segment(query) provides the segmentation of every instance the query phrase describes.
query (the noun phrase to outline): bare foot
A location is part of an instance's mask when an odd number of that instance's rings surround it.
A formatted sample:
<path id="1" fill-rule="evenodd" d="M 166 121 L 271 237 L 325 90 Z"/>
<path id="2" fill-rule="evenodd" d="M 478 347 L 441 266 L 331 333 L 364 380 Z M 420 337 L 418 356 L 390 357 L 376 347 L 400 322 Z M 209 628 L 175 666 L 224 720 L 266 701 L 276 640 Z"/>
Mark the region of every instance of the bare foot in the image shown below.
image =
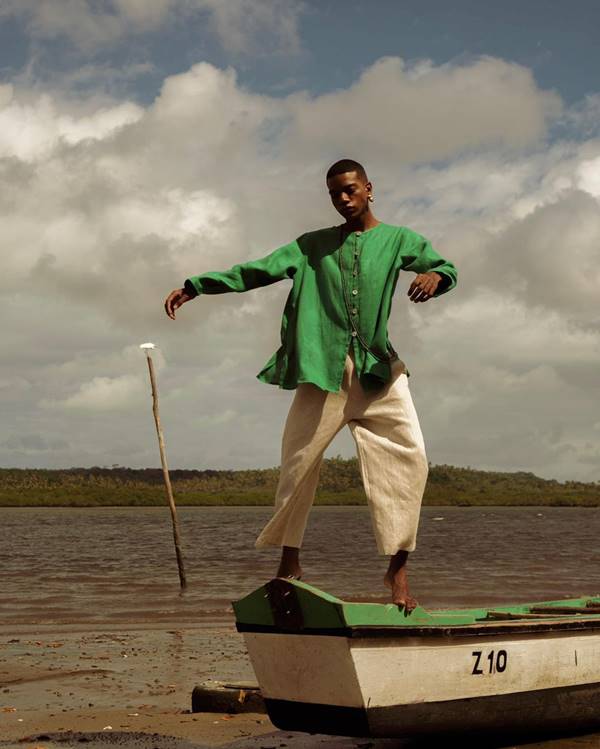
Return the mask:
<path id="1" fill-rule="evenodd" d="M 302 570 L 300 566 L 291 570 L 284 568 L 280 565 L 276 576 L 291 579 L 295 579 L 300 580 L 302 575 Z"/>
<path id="2" fill-rule="evenodd" d="M 277 577 L 280 577 L 292 579 L 301 579 L 302 571 L 299 561 L 299 549 L 297 548 L 284 546 L 282 549 L 282 556 L 277 573 Z"/>
<path id="3" fill-rule="evenodd" d="M 392 590 L 392 602 L 405 611 L 408 616 L 416 607 L 418 603 L 416 599 L 409 593 L 408 577 L 406 567 L 407 552 L 400 552 L 391 558 L 389 567 L 384 578 L 384 584 Z"/>

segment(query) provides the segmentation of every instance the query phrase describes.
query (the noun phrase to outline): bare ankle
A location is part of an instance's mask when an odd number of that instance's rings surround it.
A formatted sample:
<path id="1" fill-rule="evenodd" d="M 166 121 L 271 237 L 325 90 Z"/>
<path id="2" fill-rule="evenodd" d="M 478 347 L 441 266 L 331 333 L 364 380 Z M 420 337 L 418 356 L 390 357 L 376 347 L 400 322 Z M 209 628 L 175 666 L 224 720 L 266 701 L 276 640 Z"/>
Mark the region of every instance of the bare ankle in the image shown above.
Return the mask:
<path id="1" fill-rule="evenodd" d="M 389 564 L 387 572 L 387 576 L 393 577 L 395 574 L 406 567 L 408 559 L 408 552 L 404 550 L 400 550 L 395 554 L 390 557 Z"/>
<path id="2" fill-rule="evenodd" d="M 292 577 L 299 578 L 302 572 L 299 557 L 299 548 L 286 546 L 282 546 L 282 554 L 277 575 L 279 577 Z"/>

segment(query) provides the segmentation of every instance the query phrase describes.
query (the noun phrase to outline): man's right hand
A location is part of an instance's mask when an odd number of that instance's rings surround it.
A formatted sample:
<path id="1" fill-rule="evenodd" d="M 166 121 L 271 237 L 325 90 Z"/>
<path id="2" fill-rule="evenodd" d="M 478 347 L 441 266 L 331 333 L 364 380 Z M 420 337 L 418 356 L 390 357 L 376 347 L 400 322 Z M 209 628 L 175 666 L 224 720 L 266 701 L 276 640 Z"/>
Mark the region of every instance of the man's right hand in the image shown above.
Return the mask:
<path id="1" fill-rule="evenodd" d="M 190 301 L 193 297 L 186 292 L 184 288 L 180 288 L 172 291 L 166 299 L 164 305 L 166 313 L 170 319 L 175 320 L 175 311 L 186 302 Z"/>

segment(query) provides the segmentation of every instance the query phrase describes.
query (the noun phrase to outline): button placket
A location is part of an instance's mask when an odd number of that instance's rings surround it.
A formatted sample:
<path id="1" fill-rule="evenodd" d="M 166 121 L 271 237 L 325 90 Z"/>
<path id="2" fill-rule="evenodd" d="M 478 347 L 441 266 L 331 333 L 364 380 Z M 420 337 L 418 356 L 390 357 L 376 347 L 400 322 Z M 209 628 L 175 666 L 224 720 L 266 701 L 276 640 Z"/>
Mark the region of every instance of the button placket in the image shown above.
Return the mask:
<path id="1" fill-rule="evenodd" d="M 344 296 L 351 329 L 351 339 L 358 339 L 364 344 L 359 332 L 359 320 L 358 316 L 359 312 L 358 297 L 359 258 L 360 254 L 359 239 L 361 232 L 353 232 L 354 240 L 350 245 L 352 260 L 351 264 L 344 270 L 342 261 L 344 241 L 340 248 L 339 259 L 340 270 L 342 274 L 342 283 L 345 287 Z M 352 285 L 344 283 L 344 277 L 352 281 Z M 349 290 L 350 296 L 347 296 Z"/>
<path id="2" fill-rule="evenodd" d="M 353 258 L 352 274 L 353 282 L 353 287 L 351 293 L 354 298 L 351 310 L 351 313 L 355 326 L 358 322 L 358 309 L 356 297 L 358 296 L 358 287 L 357 289 L 359 271 L 358 262 L 360 252 L 359 247 L 359 238 L 362 232 L 358 231 L 355 235 Z M 352 336 L 356 337 L 357 333 L 353 329 Z"/>
<path id="3" fill-rule="evenodd" d="M 361 236 L 361 231 L 355 232 L 355 237 L 353 259 L 352 275 L 355 280 L 353 282 L 352 295 L 355 296 L 358 294 L 358 290 L 357 286 L 358 282 L 358 275 L 359 241 L 359 236 Z"/>

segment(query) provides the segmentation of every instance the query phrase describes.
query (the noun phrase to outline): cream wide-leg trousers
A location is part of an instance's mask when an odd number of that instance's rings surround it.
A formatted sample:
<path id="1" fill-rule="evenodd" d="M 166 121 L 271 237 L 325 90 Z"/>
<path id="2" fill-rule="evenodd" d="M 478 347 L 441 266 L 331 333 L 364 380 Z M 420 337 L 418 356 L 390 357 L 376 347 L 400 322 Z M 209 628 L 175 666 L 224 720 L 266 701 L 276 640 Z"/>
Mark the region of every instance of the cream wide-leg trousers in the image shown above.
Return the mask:
<path id="1" fill-rule="evenodd" d="M 297 386 L 283 432 L 280 476 L 276 494 L 274 514 L 257 539 L 255 547 L 278 546 L 301 547 L 309 512 L 314 499 L 324 452 L 337 433 L 347 424 L 356 443 L 358 460 L 379 554 L 392 555 L 401 550 L 414 551 L 421 504 L 428 472 L 428 466 L 422 434 L 409 389 L 404 364 L 399 360 L 392 363 L 392 378 L 382 390 L 365 393 L 357 377 L 353 353 L 349 353 L 346 358 L 343 381 L 339 393 L 325 391 L 310 383 L 302 383 Z"/>

